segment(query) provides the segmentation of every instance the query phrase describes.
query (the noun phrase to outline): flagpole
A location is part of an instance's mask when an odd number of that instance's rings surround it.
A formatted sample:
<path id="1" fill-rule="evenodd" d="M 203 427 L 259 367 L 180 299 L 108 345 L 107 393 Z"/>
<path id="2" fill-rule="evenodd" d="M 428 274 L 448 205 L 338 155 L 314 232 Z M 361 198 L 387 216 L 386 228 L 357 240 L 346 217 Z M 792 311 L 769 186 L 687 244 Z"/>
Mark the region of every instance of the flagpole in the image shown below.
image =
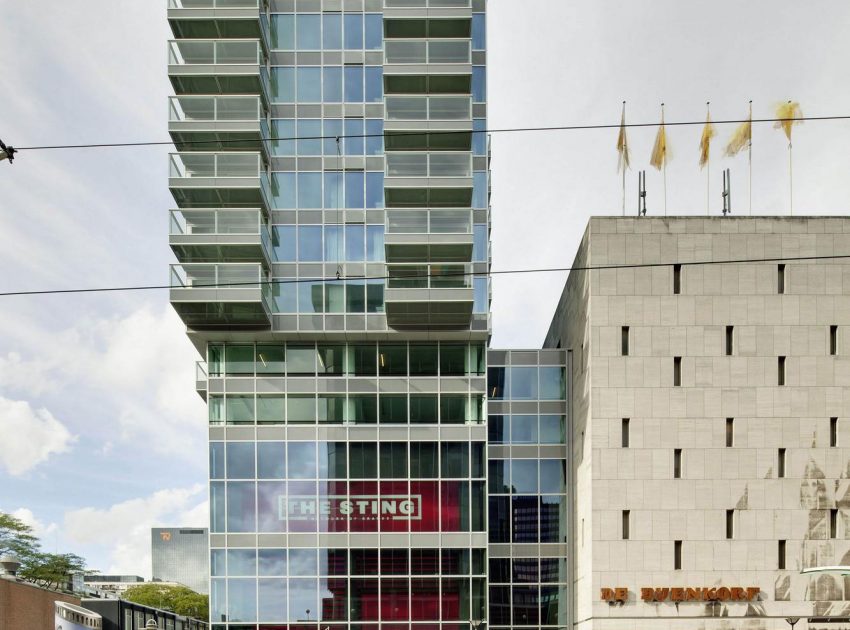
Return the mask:
<path id="1" fill-rule="evenodd" d="M 752 216 L 752 125 L 750 128 L 750 134 L 748 146 L 749 170 L 749 209 L 749 215 Z M 749 119 L 751 125 L 752 117 L 752 99 L 749 102 Z"/>
<path id="2" fill-rule="evenodd" d="M 707 186 L 706 189 L 706 215 L 709 216 L 710 214 L 710 149 L 706 157 Z M 707 125 L 710 125 L 710 114 L 709 110 L 710 102 L 706 102 L 707 110 Z M 710 136 L 707 141 L 710 147 Z"/>
<path id="3" fill-rule="evenodd" d="M 793 215 L 793 171 L 792 148 L 792 144 L 790 140 L 788 145 L 789 151 L 789 205 L 790 209 L 789 212 L 792 217 Z"/>
<path id="4" fill-rule="evenodd" d="M 663 161 L 663 177 L 664 199 L 664 216 L 667 216 L 667 183 L 666 172 L 667 160 L 666 137 L 665 133 L 662 159 Z M 661 103 L 661 119 L 662 130 L 664 127 L 664 103 Z"/>
<path id="5" fill-rule="evenodd" d="M 626 217 L 625 216 L 625 168 L 623 168 L 622 171 L 622 216 Z"/>

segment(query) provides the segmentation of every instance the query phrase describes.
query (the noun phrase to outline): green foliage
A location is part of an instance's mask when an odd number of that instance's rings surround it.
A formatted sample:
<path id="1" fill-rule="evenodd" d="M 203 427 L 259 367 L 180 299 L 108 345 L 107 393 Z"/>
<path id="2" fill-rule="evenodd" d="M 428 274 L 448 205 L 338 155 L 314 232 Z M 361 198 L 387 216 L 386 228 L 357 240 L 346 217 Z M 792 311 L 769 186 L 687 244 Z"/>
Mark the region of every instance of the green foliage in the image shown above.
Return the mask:
<path id="1" fill-rule="evenodd" d="M 208 622 L 208 615 L 209 599 L 207 595 L 200 594 L 184 586 L 177 586 L 155 583 L 147 583 L 131 587 L 126 590 L 122 597 L 127 600 L 140 604 L 157 608 L 169 610 L 177 614 L 202 620 Z"/>
<path id="2" fill-rule="evenodd" d="M 38 553 L 39 547 L 38 539 L 32 534 L 32 528 L 10 514 L 0 512 L 0 555 L 10 554 L 16 556 L 23 562 L 28 558 Z"/>
<path id="3" fill-rule="evenodd" d="M 9 554 L 16 556 L 22 564 L 18 576 L 22 579 L 46 588 L 65 588 L 70 579 L 70 573 L 85 570 L 85 560 L 74 554 L 55 554 L 42 551 L 39 540 L 34 536 L 32 528 L 10 514 L 0 512 L 0 555 Z"/>
<path id="4" fill-rule="evenodd" d="M 64 587 L 68 583 L 70 573 L 85 570 L 85 560 L 74 554 L 56 554 L 39 552 L 24 563 L 19 573 L 19 577 L 42 587 L 55 589 Z"/>

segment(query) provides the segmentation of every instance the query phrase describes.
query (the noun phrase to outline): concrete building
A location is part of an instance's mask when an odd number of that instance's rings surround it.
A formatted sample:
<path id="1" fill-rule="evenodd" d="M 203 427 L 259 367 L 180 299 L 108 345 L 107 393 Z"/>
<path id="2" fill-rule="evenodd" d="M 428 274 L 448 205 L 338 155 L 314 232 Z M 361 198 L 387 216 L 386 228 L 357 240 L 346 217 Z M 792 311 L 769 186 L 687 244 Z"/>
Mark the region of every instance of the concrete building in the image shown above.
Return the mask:
<path id="1" fill-rule="evenodd" d="M 170 611 L 143 605 L 120 599 L 82 599 L 82 606 L 86 609 L 93 611 L 102 618 L 101 630 L 145 630 L 149 622 L 153 621 L 160 630 L 206 630 L 209 626 L 207 622 L 177 614 Z"/>
<path id="2" fill-rule="evenodd" d="M 591 218 L 575 260 L 575 267 L 621 265 L 625 267 L 571 272 L 544 345 L 571 351 L 571 473 L 574 479 L 574 627 L 585 629 L 789 629 L 787 618 L 801 618 L 796 628 L 846 628 L 850 607 L 848 579 L 838 573 L 800 574 L 807 567 L 850 564 L 850 480 L 850 334 L 850 259 L 806 259 L 850 254 L 850 220 L 842 218 Z M 705 264 L 733 259 L 769 259 L 735 264 Z"/>
<path id="3" fill-rule="evenodd" d="M 152 581 L 182 584 L 199 593 L 208 594 L 209 560 L 209 530 L 205 528 L 152 528 L 151 535 Z"/>
<path id="4" fill-rule="evenodd" d="M 22 581 L 14 576 L 5 573 L 0 575 L 0 630 L 54 630 L 55 605 L 57 601 L 73 605 L 80 605 L 80 599 L 72 594 L 60 592 L 39 587 L 33 584 Z"/>

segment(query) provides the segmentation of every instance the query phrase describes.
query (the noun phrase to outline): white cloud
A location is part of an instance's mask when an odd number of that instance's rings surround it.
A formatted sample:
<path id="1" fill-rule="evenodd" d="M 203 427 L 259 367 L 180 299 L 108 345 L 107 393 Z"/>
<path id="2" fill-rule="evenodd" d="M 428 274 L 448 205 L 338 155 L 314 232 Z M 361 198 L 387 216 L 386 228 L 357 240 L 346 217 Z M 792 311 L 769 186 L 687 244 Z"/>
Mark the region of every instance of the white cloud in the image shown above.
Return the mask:
<path id="1" fill-rule="evenodd" d="M 56 523 L 50 523 L 46 525 L 36 517 L 32 511 L 23 507 L 11 512 L 12 516 L 33 528 L 33 534 L 38 538 L 43 539 L 48 536 L 52 535 L 57 531 L 58 527 Z"/>
<path id="2" fill-rule="evenodd" d="M 103 509 L 89 507 L 66 512 L 64 520 L 64 534 L 75 544 L 106 548 L 109 566 L 95 568 L 108 573 L 131 574 L 150 578 L 151 568 L 151 527 L 163 526 L 208 527 L 208 504 L 205 496 L 207 488 L 199 483 L 190 487 L 161 490 L 147 497 L 128 500 Z"/>
<path id="3" fill-rule="evenodd" d="M 76 439 L 63 424 L 56 419 L 46 408 L 34 409 L 27 401 L 18 401 L 0 397 L 0 435 L 4 436 L 2 449 L 0 449 L 0 463 L 11 475 L 20 476 L 48 459 L 50 455 L 66 452 Z"/>
<path id="4" fill-rule="evenodd" d="M 109 427 L 98 425 L 101 438 L 108 442 L 114 440 L 144 440 L 151 448 L 164 453 L 186 452 L 186 443 L 200 444 L 205 417 L 203 402 L 194 390 L 194 364 L 198 356 L 185 335 L 185 328 L 168 304 L 158 311 L 149 305 L 143 306 L 123 317 L 103 318 L 80 318 L 71 327 L 59 330 L 46 330 L 40 326 L 33 328 L 18 320 L 9 321 L 0 315 L 0 323 L 18 332 L 15 349 L 0 357 L 0 381 L 6 389 L 33 395 L 54 393 L 62 397 L 78 397 L 84 392 L 97 398 L 99 407 L 117 418 L 117 434 L 108 434 Z M 78 423 L 97 422 L 97 418 L 81 418 Z"/>

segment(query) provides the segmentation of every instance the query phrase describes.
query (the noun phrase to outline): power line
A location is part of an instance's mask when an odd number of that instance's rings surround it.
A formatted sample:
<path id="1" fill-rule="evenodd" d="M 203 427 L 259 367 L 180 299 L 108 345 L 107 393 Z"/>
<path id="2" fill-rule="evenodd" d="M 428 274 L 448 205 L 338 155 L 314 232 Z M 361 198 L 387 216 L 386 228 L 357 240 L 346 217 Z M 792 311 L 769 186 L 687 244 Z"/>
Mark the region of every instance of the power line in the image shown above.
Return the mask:
<path id="1" fill-rule="evenodd" d="M 386 132 L 374 134 L 362 134 L 273 137 L 257 139 L 251 138 L 223 140 L 188 141 L 178 143 L 182 145 L 221 145 L 234 143 L 311 140 L 333 140 L 337 138 L 357 138 L 456 135 L 461 134 L 483 134 L 571 131 L 586 130 L 619 129 L 622 123 L 593 124 L 535 127 L 522 127 L 478 130 L 466 130 Z M 14 148 L 17 152 L 26 151 L 70 149 L 116 148 L 176 145 L 174 141 L 147 141 L 141 142 L 106 143 L 28 146 Z M 715 120 L 711 122 L 716 125 L 750 123 L 771 123 L 791 121 L 799 122 L 808 121 L 831 121 L 850 120 L 850 115 L 836 115 L 834 116 L 815 116 L 795 118 L 764 118 Z M 705 120 L 664 122 L 666 127 L 704 125 Z M 649 123 L 626 123 L 625 128 L 658 127 L 658 121 Z"/>
<path id="2" fill-rule="evenodd" d="M 253 287 L 264 285 L 272 285 L 310 283 L 336 283 L 352 281 L 379 280 L 407 280 L 425 278 L 441 278 L 475 276 L 482 277 L 498 275 L 590 271 L 681 266 L 702 266 L 732 264 L 777 262 L 850 259 L 850 254 L 833 255 L 731 259 L 714 261 L 710 260 L 683 262 L 671 262 L 595 265 L 552 268 L 540 268 L 475 272 L 473 271 L 442 274 L 415 274 L 400 276 L 367 276 L 322 278 L 318 279 L 302 278 L 274 279 L 254 282 L 195 284 L 190 287 L 184 287 L 169 285 L 146 285 L 107 287 L 37 290 L 0 292 L 0 297 L 64 294 L 117 292 L 188 288 L 186 289 L 205 288 Z"/>

